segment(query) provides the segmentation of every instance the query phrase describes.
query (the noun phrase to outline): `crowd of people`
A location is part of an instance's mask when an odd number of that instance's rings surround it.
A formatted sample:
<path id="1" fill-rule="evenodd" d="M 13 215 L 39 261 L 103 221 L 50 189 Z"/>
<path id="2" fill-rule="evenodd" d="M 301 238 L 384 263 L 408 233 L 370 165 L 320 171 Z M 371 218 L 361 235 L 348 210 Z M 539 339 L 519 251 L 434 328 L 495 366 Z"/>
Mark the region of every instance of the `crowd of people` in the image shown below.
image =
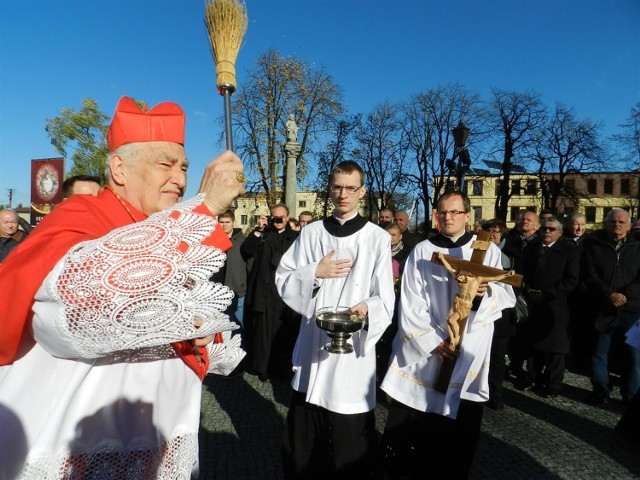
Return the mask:
<path id="1" fill-rule="evenodd" d="M 476 222 L 472 228 L 470 199 L 462 192 L 446 192 L 437 202 L 438 228 L 424 237 L 409 230 L 409 213 L 384 207 L 376 224 L 359 214 L 360 201 L 367 193 L 365 173 L 357 163 L 347 160 L 333 167 L 327 187 L 334 210 L 328 217 L 316 220 L 309 210 L 292 219 L 287 205 L 275 203 L 248 233 L 237 228 L 231 202 L 245 191 L 242 164 L 236 155 L 227 151 L 207 165 L 197 197 L 183 202 L 188 164 L 184 149 L 185 115 L 179 106 L 168 101 L 149 110 L 123 96 L 108 129 L 107 183 L 102 189 L 92 176 L 65 181 L 65 200 L 32 231 L 18 235 L 18 217 L 13 210 L 0 210 L 0 245 L 11 245 L 0 268 L 1 301 L 12 306 L 0 319 L 0 478 L 51 478 L 100 478 L 108 470 L 117 478 L 187 478 L 198 473 L 198 433 L 201 381 L 206 374 L 235 375 L 245 371 L 265 382 L 273 378 L 289 379 L 293 390 L 284 429 L 281 454 L 286 478 L 425 478 L 425 463 L 431 478 L 467 478 L 479 438 L 484 407 L 504 409 L 503 382 L 509 376 L 521 390 L 530 389 L 545 399 L 561 394 L 565 368 L 589 369 L 594 389 L 585 401 L 595 405 L 611 401 L 613 371 L 619 374 L 620 397 L 630 405 L 617 430 L 636 442 L 640 378 L 640 345 L 626 342 L 629 330 L 640 329 L 640 239 L 626 210 L 614 208 L 607 214 L 603 229 L 586 233 L 584 216 L 577 213 L 563 223 L 550 212 L 522 212 L 510 231 L 502 218 Z M 316 322 L 319 311 L 344 312 L 362 324 L 350 335 L 345 353 L 330 353 L 327 334 Z M 381 439 L 376 432 L 374 409 L 381 394 L 389 403 L 389 416 Z M 517 274 L 524 282 L 510 286 Z"/>

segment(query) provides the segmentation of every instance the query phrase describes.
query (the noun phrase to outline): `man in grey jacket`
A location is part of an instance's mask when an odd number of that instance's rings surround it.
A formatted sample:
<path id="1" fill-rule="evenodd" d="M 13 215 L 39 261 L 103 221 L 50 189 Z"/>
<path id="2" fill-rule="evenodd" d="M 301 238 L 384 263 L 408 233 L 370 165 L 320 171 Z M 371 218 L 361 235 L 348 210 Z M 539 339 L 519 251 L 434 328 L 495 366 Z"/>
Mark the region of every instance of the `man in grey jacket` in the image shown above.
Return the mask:
<path id="1" fill-rule="evenodd" d="M 246 237 L 240 228 L 234 228 L 235 214 L 230 209 L 219 216 L 218 221 L 222 228 L 229 238 L 233 245 L 226 253 L 227 259 L 223 273 L 224 277 L 222 283 L 234 292 L 234 298 L 231 304 L 227 310 L 227 314 L 237 322 L 242 328 L 243 324 L 243 310 L 247 284 L 247 268 L 246 263 L 240 253 L 240 248 Z"/>

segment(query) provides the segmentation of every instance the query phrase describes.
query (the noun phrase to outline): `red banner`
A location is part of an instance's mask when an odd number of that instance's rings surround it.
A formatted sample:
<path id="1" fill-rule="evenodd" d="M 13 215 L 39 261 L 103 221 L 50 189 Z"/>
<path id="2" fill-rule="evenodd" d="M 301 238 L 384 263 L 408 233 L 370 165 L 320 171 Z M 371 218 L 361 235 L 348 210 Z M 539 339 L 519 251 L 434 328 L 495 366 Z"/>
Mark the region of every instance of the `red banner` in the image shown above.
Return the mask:
<path id="1" fill-rule="evenodd" d="M 50 159 L 44 159 L 32 160 L 31 179 L 31 225 L 37 225 L 42 218 L 52 210 L 54 206 L 63 200 L 62 184 L 64 179 L 64 158 L 52 158 Z"/>

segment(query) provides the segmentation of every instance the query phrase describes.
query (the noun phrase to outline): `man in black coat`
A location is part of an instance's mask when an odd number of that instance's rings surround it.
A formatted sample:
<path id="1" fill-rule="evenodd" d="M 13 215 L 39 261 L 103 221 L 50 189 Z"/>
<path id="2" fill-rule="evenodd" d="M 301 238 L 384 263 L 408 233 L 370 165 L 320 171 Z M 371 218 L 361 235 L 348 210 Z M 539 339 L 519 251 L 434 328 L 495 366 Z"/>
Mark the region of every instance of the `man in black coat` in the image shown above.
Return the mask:
<path id="1" fill-rule="evenodd" d="M 285 377 L 291 373 L 291 357 L 299 327 L 299 315 L 292 311 L 282 300 L 276 289 L 275 282 L 275 272 L 282 256 L 294 242 L 299 233 L 291 229 L 288 222 L 289 209 L 284 203 L 272 206 L 269 226 L 260 227 L 250 234 L 241 246 L 241 253 L 246 262 L 253 258 L 253 265 L 249 275 L 245 306 L 244 328 L 249 371 L 258 375 L 261 381 L 266 381 L 270 375 Z"/>
<path id="2" fill-rule="evenodd" d="M 624 352 L 625 362 L 621 374 L 621 396 L 626 402 L 640 390 L 640 351 L 626 344 L 624 335 L 628 330 L 640 317 L 640 241 L 630 233 L 630 217 L 627 211 L 616 207 L 607 214 L 604 230 L 599 230 L 586 237 L 583 244 L 582 267 L 582 277 L 589 291 L 589 311 L 593 314 L 585 320 L 590 323 L 596 322 L 596 326 L 600 332 L 592 359 L 592 375 L 593 393 L 586 399 L 589 404 L 599 404 L 607 402 L 611 391 L 611 383 L 609 379 L 609 351 L 616 348 Z"/>
<path id="3" fill-rule="evenodd" d="M 556 396 L 562 388 L 565 366 L 565 356 L 569 351 L 569 310 L 567 300 L 568 296 L 579 284 L 579 253 L 576 248 L 560 240 L 562 233 L 562 223 L 554 218 L 542 220 L 540 231 L 541 239 L 531 243 L 524 249 L 524 280 L 526 287 L 526 295 L 530 308 L 530 318 L 527 326 L 530 345 L 527 367 L 527 381 L 524 387 L 535 384 L 537 391 L 543 396 Z"/>
<path id="4" fill-rule="evenodd" d="M 512 260 L 512 268 L 516 273 L 523 274 L 524 252 L 525 247 L 539 238 L 538 232 L 539 226 L 539 217 L 535 212 L 529 211 L 523 211 L 517 216 L 515 228 L 507 233 L 504 247 L 502 249 L 502 253 Z M 525 362 L 528 357 L 528 353 L 526 349 L 528 345 L 527 332 L 523 325 L 517 324 L 515 331 L 515 335 L 511 336 L 508 341 L 509 370 L 511 374 L 518 378 L 518 382 L 522 382 L 526 377 L 523 367 Z M 513 289 L 517 296 L 523 293 L 520 289 Z"/>

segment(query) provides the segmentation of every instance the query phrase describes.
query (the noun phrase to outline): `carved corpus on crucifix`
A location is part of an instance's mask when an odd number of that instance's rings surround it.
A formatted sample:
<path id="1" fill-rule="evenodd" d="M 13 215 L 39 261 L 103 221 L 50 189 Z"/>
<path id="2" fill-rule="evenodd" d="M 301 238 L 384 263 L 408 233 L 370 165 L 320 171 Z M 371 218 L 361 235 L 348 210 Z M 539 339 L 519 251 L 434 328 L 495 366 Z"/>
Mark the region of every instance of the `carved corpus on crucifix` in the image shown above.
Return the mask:
<path id="1" fill-rule="evenodd" d="M 516 287 L 520 287 L 522 283 L 522 275 L 517 274 L 513 271 L 506 272 L 503 270 L 483 265 L 484 258 L 490 245 L 489 232 L 481 231 L 472 245 L 473 251 L 470 261 L 442 254 L 441 252 L 434 252 L 431 261 L 441 265 L 453 275 L 461 291 L 454 297 L 453 304 L 448 314 L 447 325 L 449 336 L 449 348 L 453 351 L 458 350 L 463 336 L 468 318 L 479 286 L 490 281 L 497 281 L 509 284 Z M 444 358 L 435 388 L 439 392 L 446 393 L 455 364 L 455 358 Z"/>

